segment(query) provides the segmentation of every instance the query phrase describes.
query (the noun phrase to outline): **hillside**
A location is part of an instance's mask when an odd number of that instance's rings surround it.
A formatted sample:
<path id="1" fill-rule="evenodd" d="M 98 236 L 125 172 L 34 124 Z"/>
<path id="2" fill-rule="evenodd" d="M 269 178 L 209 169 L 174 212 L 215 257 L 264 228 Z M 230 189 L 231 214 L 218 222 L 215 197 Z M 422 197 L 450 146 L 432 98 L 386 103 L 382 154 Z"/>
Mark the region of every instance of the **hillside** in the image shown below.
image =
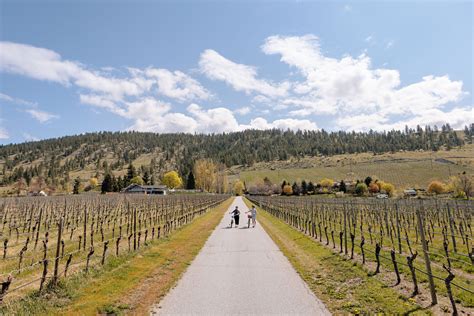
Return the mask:
<path id="1" fill-rule="evenodd" d="M 141 176 L 147 174 L 158 180 L 165 171 L 176 170 L 184 177 L 188 174 L 197 159 L 210 158 L 228 170 L 231 179 L 239 177 L 248 182 L 254 182 L 268 175 L 272 181 L 307 179 L 316 180 L 322 177 L 331 177 L 335 179 L 364 177 L 368 175 L 375 175 L 403 186 L 424 185 L 431 178 L 443 178 L 461 171 L 472 172 L 472 139 L 473 127 L 464 131 L 454 131 L 448 125 L 441 128 L 409 129 L 401 131 L 358 133 L 353 132 L 297 131 L 268 130 L 264 131 L 253 130 L 224 134 L 161 134 L 130 132 L 109 132 L 93 133 L 25 143 L 0 146 L 0 170 L 1 192 L 7 192 L 20 179 L 25 179 L 28 185 L 32 178 L 40 177 L 57 192 L 70 190 L 71 182 L 78 177 L 84 182 L 95 176 L 100 182 L 105 174 L 110 173 L 116 177 L 125 175 L 127 167 L 131 162 Z"/>
<path id="2" fill-rule="evenodd" d="M 465 146 L 447 151 L 404 151 L 392 153 L 387 153 L 374 155 L 368 153 L 337 155 L 329 157 L 307 157 L 300 159 L 293 159 L 286 161 L 277 161 L 269 163 L 258 163 L 251 167 L 235 166 L 230 169 L 231 178 L 239 178 L 249 184 L 260 182 L 267 176 L 273 183 L 280 183 L 284 180 L 300 182 L 302 180 L 317 182 L 324 178 L 330 178 L 338 181 L 363 179 L 368 176 L 393 183 L 398 189 L 413 188 L 426 188 L 431 181 L 435 180 L 446 181 L 449 177 L 464 172 L 474 176 L 474 145 L 466 144 Z"/>

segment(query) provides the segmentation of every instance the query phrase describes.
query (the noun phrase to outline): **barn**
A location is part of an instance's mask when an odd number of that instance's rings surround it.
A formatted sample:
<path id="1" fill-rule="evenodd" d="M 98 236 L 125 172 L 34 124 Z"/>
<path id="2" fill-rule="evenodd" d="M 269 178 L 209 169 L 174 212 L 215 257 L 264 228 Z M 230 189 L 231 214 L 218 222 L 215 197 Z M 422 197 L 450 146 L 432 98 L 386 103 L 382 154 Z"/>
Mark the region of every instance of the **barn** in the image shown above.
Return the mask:
<path id="1" fill-rule="evenodd" d="M 168 190 L 169 189 L 165 186 L 161 185 L 146 185 L 132 184 L 122 190 L 122 193 L 135 194 L 147 194 L 162 195 L 166 195 Z"/>

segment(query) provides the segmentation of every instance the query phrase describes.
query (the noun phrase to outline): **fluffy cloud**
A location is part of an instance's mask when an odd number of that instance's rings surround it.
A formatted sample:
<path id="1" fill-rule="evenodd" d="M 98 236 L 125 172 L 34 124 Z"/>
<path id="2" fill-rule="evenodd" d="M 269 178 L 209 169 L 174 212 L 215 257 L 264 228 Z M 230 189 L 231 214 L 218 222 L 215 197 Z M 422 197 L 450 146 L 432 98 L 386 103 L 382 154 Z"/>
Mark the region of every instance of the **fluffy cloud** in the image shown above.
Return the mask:
<path id="1" fill-rule="evenodd" d="M 207 99 L 211 94 L 198 83 L 198 82 L 187 75 L 178 71 L 172 72 L 165 69 L 151 69 L 144 70 L 128 68 L 128 76 L 121 78 L 113 77 L 108 71 L 114 70 L 106 67 L 100 71 L 89 69 L 78 62 L 63 59 L 58 53 L 48 49 L 10 42 L 0 42 L 0 71 L 26 76 L 35 79 L 56 82 L 67 86 L 74 85 L 80 88 L 88 90 L 93 93 L 105 96 L 108 100 L 123 101 L 125 97 L 139 97 L 150 92 L 155 84 L 157 87 L 158 93 L 177 100 Z"/>
<path id="2" fill-rule="evenodd" d="M 185 101 L 197 99 L 209 99 L 211 96 L 210 92 L 205 89 L 199 82 L 184 73 L 180 71 L 176 71 L 172 72 L 166 69 L 158 69 L 150 68 L 145 71 L 146 76 L 157 79 L 158 92 L 163 95 L 181 101 Z"/>
<path id="3" fill-rule="evenodd" d="M 243 108 L 239 108 L 235 110 L 234 109 L 234 113 L 241 115 L 245 115 L 249 113 L 250 113 L 251 109 L 250 107 L 241 107 Z"/>
<path id="4" fill-rule="evenodd" d="M 148 115 L 133 116 L 136 122 L 128 129 L 132 130 L 154 132 L 215 133 L 242 131 L 246 129 L 270 129 L 275 128 L 284 130 L 288 129 L 297 130 L 313 130 L 317 129 L 316 124 L 308 120 L 288 119 L 282 119 L 269 122 L 265 119 L 261 117 L 251 120 L 249 124 L 239 124 L 231 110 L 222 107 L 206 109 L 197 104 L 193 103 L 187 107 L 187 114 L 177 113 L 167 113 L 166 108 L 159 110 L 144 110 Z M 128 115 L 134 115 L 134 112 L 130 111 Z"/>
<path id="5" fill-rule="evenodd" d="M 268 122 L 266 119 L 259 117 L 251 120 L 249 127 L 255 129 L 272 129 L 274 128 L 284 130 L 290 129 L 291 130 L 317 130 L 318 128 L 315 123 L 308 120 L 291 119 L 291 118 L 286 119 L 282 119 L 276 120 L 272 122 Z"/>
<path id="6" fill-rule="evenodd" d="M 277 36 L 269 36 L 262 46 L 262 51 L 267 55 L 279 54 L 281 61 L 297 69 L 305 81 L 293 85 L 293 93 L 288 97 L 279 101 L 283 104 L 291 105 L 294 109 L 289 113 L 294 116 L 307 116 L 317 114 L 337 115 L 336 123 L 340 127 L 350 129 L 361 129 L 365 126 L 371 126 L 377 129 L 384 129 L 405 124 L 406 120 L 399 120 L 400 115 L 413 117 L 409 123 L 419 120 L 420 125 L 423 122 L 435 122 L 433 113 L 439 114 L 446 119 L 450 119 L 457 123 L 457 116 L 442 110 L 448 104 L 460 101 L 465 95 L 462 82 L 451 80 L 447 75 L 438 77 L 430 75 L 423 77 L 421 81 L 405 86 L 401 86 L 400 74 L 397 70 L 372 67 L 370 58 L 364 54 L 357 57 L 345 56 L 340 59 L 324 56 L 321 51 L 318 37 L 313 35 L 297 36 Z M 470 109 L 457 109 L 468 112 Z M 399 123 L 386 124 L 394 121 Z"/>
<path id="7" fill-rule="evenodd" d="M 323 55 L 318 37 L 311 34 L 302 36 L 269 36 L 260 48 L 266 55 L 279 55 L 281 61 L 296 71 L 299 79 L 277 83 L 260 78 L 255 67 L 231 61 L 212 49 L 205 50 L 200 57 L 199 66 L 200 73 L 212 80 L 222 81 L 234 89 L 248 95 L 254 113 L 267 114 L 277 113 L 280 118 L 282 113 L 291 117 L 272 120 L 267 117 L 255 117 L 247 123 L 238 121 L 235 115 L 248 115 L 251 111 L 250 107 L 234 109 L 223 107 L 204 107 L 195 103 L 201 100 L 214 100 L 214 95 L 193 78 L 184 72 L 150 67 L 142 69 L 128 68 L 124 71 L 104 66 L 97 71 L 81 63 L 64 59 L 56 52 L 43 48 L 8 42 L 0 42 L 0 71 L 58 83 L 62 85 L 76 88 L 81 103 L 102 109 L 131 121 L 129 129 L 138 131 L 206 133 L 238 131 L 246 129 L 267 129 L 271 128 L 313 130 L 319 128 L 312 119 L 301 118 L 323 116 L 334 129 L 365 130 L 373 129 L 380 130 L 430 124 L 440 125 L 448 122 L 457 129 L 468 123 L 473 119 L 472 107 L 452 107 L 453 103 L 458 102 L 466 95 L 461 81 L 452 80 L 447 76 L 427 75 L 417 82 L 403 86 L 399 70 L 373 67 L 370 58 L 364 54 L 356 57 L 346 56 L 335 58 Z M 30 107 L 26 112 L 39 121 L 44 123 L 59 116 L 37 109 L 36 104 L 0 93 L 0 100 Z M 9 137 L 5 130 L 0 129 L 0 138 Z M 365 41 L 373 43 L 373 36 L 368 36 Z M 190 105 L 183 108 L 185 102 Z"/>
<path id="8" fill-rule="evenodd" d="M 236 63 L 224 57 L 214 50 L 208 49 L 201 54 L 199 64 L 201 72 L 211 79 L 223 81 L 234 88 L 237 91 L 242 91 L 248 94 L 255 92 L 270 97 L 278 97 L 285 96 L 289 88 L 289 83 L 285 82 L 280 84 L 276 84 L 257 78 L 257 72 L 255 68 L 247 65 Z"/>
<path id="9" fill-rule="evenodd" d="M 59 116 L 54 114 L 39 110 L 35 109 L 28 109 L 24 111 L 28 113 L 33 117 L 33 118 L 37 120 L 41 123 L 45 123 L 53 119 L 59 118 Z"/>

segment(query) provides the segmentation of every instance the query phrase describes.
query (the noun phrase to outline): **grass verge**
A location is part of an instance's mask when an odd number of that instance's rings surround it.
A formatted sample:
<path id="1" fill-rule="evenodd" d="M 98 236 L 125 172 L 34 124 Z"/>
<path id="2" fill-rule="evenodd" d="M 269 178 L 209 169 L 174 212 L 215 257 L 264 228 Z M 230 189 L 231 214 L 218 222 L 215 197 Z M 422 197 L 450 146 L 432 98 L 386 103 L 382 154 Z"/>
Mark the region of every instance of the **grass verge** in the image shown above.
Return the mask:
<path id="1" fill-rule="evenodd" d="M 367 272 L 359 265 L 332 252 L 302 233 L 292 228 L 285 223 L 259 208 L 258 221 L 277 245 L 312 291 L 321 299 L 332 313 L 339 314 L 374 314 L 378 313 L 399 314 L 408 314 L 413 313 L 420 314 L 431 313 L 427 310 L 423 310 L 414 300 L 406 298 L 393 289 L 376 279 L 369 276 Z M 250 205 L 249 201 L 245 199 L 245 204 Z"/>
<path id="2" fill-rule="evenodd" d="M 102 269 L 89 271 L 89 274 L 80 273 L 60 282 L 56 288 L 50 289 L 42 294 L 34 293 L 19 301 L 3 306 L 0 310 L 0 314 L 29 315 L 70 315 L 129 314 L 138 315 L 147 314 L 151 306 L 159 301 L 178 280 L 198 253 L 221 219 L 224 211 L 230 206 L 233 199 L 229 199 L 214 209 L 165 238 L 151 242 L 148 246 L 136 252 L 118 257 L 111 256 Z"/>

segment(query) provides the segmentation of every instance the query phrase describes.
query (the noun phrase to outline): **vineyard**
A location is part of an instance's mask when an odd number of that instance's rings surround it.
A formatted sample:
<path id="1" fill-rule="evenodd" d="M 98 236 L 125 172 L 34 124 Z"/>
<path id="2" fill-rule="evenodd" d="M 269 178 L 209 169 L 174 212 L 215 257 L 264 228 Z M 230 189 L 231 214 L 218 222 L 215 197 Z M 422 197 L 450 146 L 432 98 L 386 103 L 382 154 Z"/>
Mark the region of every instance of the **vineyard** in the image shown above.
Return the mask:
<path id="1" fill-rule="evenodd" d="M 165 196 L 109 195 L 96 196 L 92 195 L 60 197 L 7 199 L 0 200 L 1 232 L 0 236 L 3 249 L 0 261 L 1 283 L 0 301 L 13 301 L 33 291 L 43 291 L 49 286 L 55 285 L 60 279 L 79 272 L 87 273 L 92 269 L 98 269 L 107 262 L 109 257 L 116 257 L 133 252 L 147 246 L 154 240 L 166 237 L 174 230 L 190 222 L 195 218 L 224 201 L 229 196 L 221 195 L 179 195 Z"/>
<path id="2" fill-rule="evenodd" d="M 439 295 L 450 304 L 453 314 L 457 314 L 458 307 L 471 312 L 474 305 L 474 251 L 472 226 L 473 222 L 474 204 L 469 201 L 406 200 L 388 201 L 349 199 L 345 200 L 325 199 L 316 199 L 309 197 L 260 197 L 254 196 L 249 199 L 274 216 L 284 221 L 337 253 L 366 267 L 370 275 L 384 275 L 386 281 L 396 288 L 406 284 L 413 298 L 422 293 L 428 294 L 432 305 L 437 305 Z"/>

